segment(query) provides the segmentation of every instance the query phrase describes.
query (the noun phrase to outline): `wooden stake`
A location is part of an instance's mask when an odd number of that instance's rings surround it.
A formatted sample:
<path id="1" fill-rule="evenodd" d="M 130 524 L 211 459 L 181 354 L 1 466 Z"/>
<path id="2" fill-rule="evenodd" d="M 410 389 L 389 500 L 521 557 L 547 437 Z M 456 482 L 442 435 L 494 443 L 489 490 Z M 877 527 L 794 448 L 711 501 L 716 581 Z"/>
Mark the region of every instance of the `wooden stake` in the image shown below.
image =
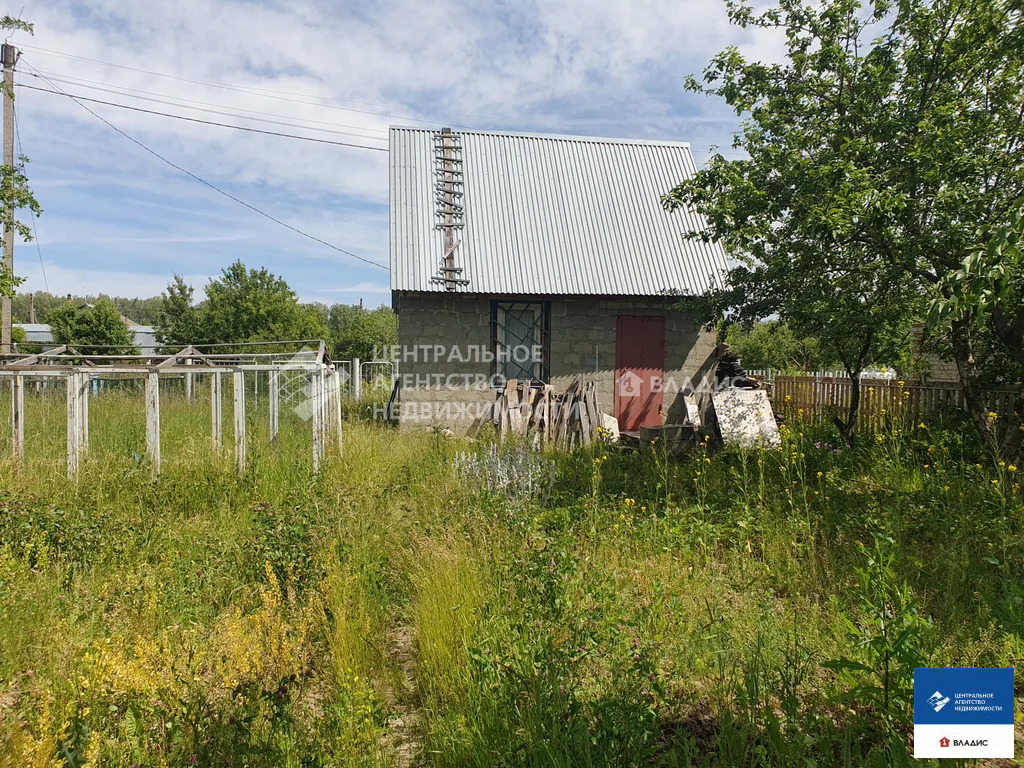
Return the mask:
<path id="1" fill-rule="evenodd" d="M 77 382 L 77 374 L 73 372 L 66 375 L 67 423 L 67 475 L 69 479 L 73 479 L 77 473 L 79 464 L 79 446 L 80 432 L 79 425 L 80 409 L 78 403 L 80 392 Z"/>
<path id="2" fill-rule="evenodd" d="M 271 371 L 269 374 L 269 390 L 268 394 L 269 398 L 270 424 L 270 439 L 272 444 L 276 444 L 279 428 L 279 371 Z"/>
<path id="3" fill-rule="evenodd" d="M 233 376 L 233 396 L 235 455 L 236 470 L 239 475 L 244 474 L 246 466 L 246 443 L 245 394 L 244 371 L 234 371 Z"/>
<path id="4" fill-rule="evenodd" d="M 159 387 L 159 373 L 152 371 L 147 374 L 145 392 L 146 399 L 147 429 L 147 452 L 152 465 L 153 475 L 159 474 L 161 461 L 160 444 L 160 410 Z"/>
<path id="5" fill-rule="evenodd" d="M 322 368 L 313 373 L 312 380 L 313 412 L 313 473 L 319 472 L 323 454 L 324 419 L 323 408 L 324 378 Z"/>
<path id="6" fill-rule="evenodd" d="M 87 452 L 89 448 L 89 391 L 91 383 L 91 374 L 82 371 L 79 375 L 79 384 L 80 390 L 79 399 L 80 417 L 79 421 L 80 435 L 80 447 Z"/>
<path id="7" fill-rule="evenodd" d="M 187 402 L 192 402 L 194 395 L 194 374 L 190 373 L 185 373 L 185 394 Z M 193 359 L 189 358 L 184 361 L 186 366 L 193 366 Z"/>
<path id="8" fill-rule="evenodd" d="M 15 459 L 19 461 L 24 458 L 24 376 L 16 375 L 11 378 L 12 384 L 12 428 L 13 454 Z"/>
<path id="9" fill-rule="evenodd" d="M 336 435 L 337 451 L 340 457 L 343 453 L 343 430 L 342 407 L 341 378 L 340 370 L 334 369 L 332 376 L 333 387 L 332 391 L 334 403 L 334 423 Z"/>
<path id="10" fill-rule="evenodd" d="M 223 424 L 222 411 L 222 374 L 215 372 L 210 375 L 211 391 L 211 411 L 212 433 L 212 445 L 215 452 L 219 453 L 222 449 L 222 428 Z"/>

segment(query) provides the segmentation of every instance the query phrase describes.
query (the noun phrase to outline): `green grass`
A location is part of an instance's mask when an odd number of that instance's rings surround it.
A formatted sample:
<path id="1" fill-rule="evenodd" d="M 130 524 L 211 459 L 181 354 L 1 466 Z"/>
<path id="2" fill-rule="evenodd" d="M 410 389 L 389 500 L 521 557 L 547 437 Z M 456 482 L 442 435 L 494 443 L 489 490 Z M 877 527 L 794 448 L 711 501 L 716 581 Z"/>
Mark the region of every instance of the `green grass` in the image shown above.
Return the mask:
<path id="1" fill-rule="evenodd" d="M 145 459 L 143 404 L 138 394 L 109 392 L 91 402 L 91 446 L 76 482 L 64 478 L 64 398 L 28 396 L 27 456 L 22 466 L 0 459 L 0 766 L 378 766 L 416 764 L 427 766 L 837 766 L 910 764 L 910 680 L 914 666 L 1022 666 L 1024 622 L 1024 502 L 1015 468 L 990 464 L 960 431 L 913 427 L 864 437 L 855 450 L 835 450 L 826 432 L 790 431 L 780 452 L 701 451 L 680 461 L 603 446 L 563 456 L 447 439 L 431 433 L 406 434 L 363 422 L 347 422 L 343 457 L 332 453 L 319 477 L 312 475 L 309 425 L 284 412 L 278 445 L 268 445 L 265 408 L 251 408 L 248 472 L 238 479 L 229 449 L 219 456 L 211 449 L 208 401 L 166 397 L 162 408 L 163 472 L 154 479 Z M 396 649 L 396 631 L 412 637 L 409 649 Z M 225 408 L 225 444 L 231 446 L 231 417 Z M 497 476 L 532 478 L 502 487 Z M 396 717 L 417 723 L 401 735 Z"/>

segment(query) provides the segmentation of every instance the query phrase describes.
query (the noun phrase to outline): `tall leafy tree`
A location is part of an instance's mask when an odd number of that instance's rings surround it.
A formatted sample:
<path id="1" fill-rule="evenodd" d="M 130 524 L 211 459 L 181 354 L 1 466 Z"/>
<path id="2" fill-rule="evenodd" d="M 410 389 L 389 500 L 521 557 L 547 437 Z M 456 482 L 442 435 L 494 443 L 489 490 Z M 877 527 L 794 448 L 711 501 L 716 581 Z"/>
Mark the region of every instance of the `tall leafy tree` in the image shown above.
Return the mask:
<path id="1" fill-rule="evenodd" d="M 170 349 L 188 344 L 239 343 L 280 340 L 317 339 L 326 338 L 325 313 L 313 306 L 301 304 L 287 282 L 264 268 L 250 270 L 239 260 L 222 270 L 221 276 L 210 281 L 205 289 L 205 301 L 193 306 L 193 289 L 176 276 L 164 295 L 157 327 L 158 340 Z"/>
<path id="2" fill-rule="evenodd" d="M 80 306 L 68 303 L 50 312 L 48 318 L 54 341 L 60 344 L 70 344 L 84 353 L 109 354 L 137 354 L 137 350 L 134 346 L 134 336 L 111 301 L 107 299 L 99 299 L 95 304 Z"/>
<path id="3" fill-rule="evenodd" d="M 724 98 L 744 119 L 734 142 L 750 159 L 728 160 L 721 155 L 666 197 L 667 205 L 691 204 L 708 217 L 707 236 L 722 240 L 742 262 L 732 274 L 732 289 L 718 296 L 719 305 L 752 317 L 775 311 L 799 333 L 811 323 L 852 375 L 903 336 L 910 317 L 924 315 L 924 300 L 933 299 L 943 308 L 961 292 L 969 257 L 990 250 L 984 236 L 1008 221 L 1024 195 L 1024 103 L 1020 83 L 1024 60 L 1020 4 L 1013 0 L 829 0 L 812 6 L 789 0 L 760 13 L 741 1 L 726 0 L 734 24 L 784 31 L 787 56 L 779 63 L 750 62 L 732 47 L 712 58 L 701 83 L 691 77 L 690 88 Z M 969 412 L 981 435 L 1009 456 L 1020 452 L 1020 414 L 993 428 L 978 382 L 979 368 L 997 347 L 1011 356 L 1024 349 L 1024 337 L 996 331 L 998 311 L 968 311 L 934 312 L 933 328 L 944 334 L 963 379 Z M 1008 312 L 1013 303 L 999 298 L 996 303 Z"/>
<path id="4" fill-rule="evenodd" d="M 397 345 L 397 315 L 390 307 L 380 307 L 369 311 L 360 306 L 337 304 L 330 308 L 329 321 L 332 355 L 337 359 L 348 359 L 359 358 L 363 360 L 375 359 L 384 349 Z"/>
<path id="5" fill-rule="evenodd" d="M 201 326 L 198 308 L 194 304 L 194 289 L 179 275 L 175 275 L 162 296 L 156 318 L 155 335 L 158 341 L 168 350 L 176 350 L 191 344 L 200 342 L 204 336 Z"/>

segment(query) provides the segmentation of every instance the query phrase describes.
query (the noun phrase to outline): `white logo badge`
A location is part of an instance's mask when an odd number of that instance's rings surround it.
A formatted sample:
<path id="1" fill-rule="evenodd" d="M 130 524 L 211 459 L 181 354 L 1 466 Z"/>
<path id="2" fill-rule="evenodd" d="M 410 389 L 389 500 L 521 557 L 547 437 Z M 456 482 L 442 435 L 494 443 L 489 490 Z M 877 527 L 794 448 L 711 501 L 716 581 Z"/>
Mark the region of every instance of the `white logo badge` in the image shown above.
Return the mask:
<path id="1" fill-rule="evenodd" d="M 928 703 L 936 713 L 942 710 L 950 701 L 949 697 L 945 697 L 941 692 L 935 691 L 928 699 Z"/>

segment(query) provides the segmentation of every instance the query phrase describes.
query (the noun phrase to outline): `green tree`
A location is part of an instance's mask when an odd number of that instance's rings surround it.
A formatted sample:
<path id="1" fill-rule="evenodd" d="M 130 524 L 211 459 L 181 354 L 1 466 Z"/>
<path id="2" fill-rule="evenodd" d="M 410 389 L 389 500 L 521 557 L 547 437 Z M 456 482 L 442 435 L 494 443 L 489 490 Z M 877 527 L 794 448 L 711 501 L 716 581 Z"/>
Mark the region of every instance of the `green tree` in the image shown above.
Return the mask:
<path id="1" fill-rule="evenodd" d="M 22 354 L 29 355 L 36 354 L 44 350 L 41 344 L 28 342 L 25 329 L 17 325 L 12 328 L 12 344 L 17 345 L 17 351 Z"/>
<path id="2" fill-rule="evenodd" d="M 740 355 L 745 368 L 757 370 L 769 369 L 803 371 L 815 371 L 833 367 L 835 360 L 823 356 L 820 343 L 814 336 L 798 337 L 786 324 L 776 321 L 765 321 L 746 325 L 739 323 L 729 323 L 724 330 L 724 340 L 734 352 Z"/>
<path id="3" fill-rule="evenodd" d="M 164 294 L 157 322 L 157 339 L 164 345 L 170 348 L 191 344 L 233 343 L 286 340 L 309 340 L 326 338 L 325 312 L 316 306 L 300 304 L 286 281 L 264 269 L 249 269 L 239 260 L 224 269 L 219 278 L 211 280 L 205 288 L 205 300 L 193 306 L 193 289 L 177 275 Z"/>
<path id="4" fill-rule="evenodd" d="M 376 353 L 380 353 L 383 349 L 397 344 L 397 315 L 390 307 L 382 307 L 372 310 L 366 310 L 360 306 L 337 304 L 330 307 L 329 320 L 330 339 L 332 355 L 335 359 L 348 359 L 359 358 L 363 360 L 377 359 Z"/>
<path id="5" fill-rule="evenodd" d="M 161 304 L 156 316 L 155 335 L 158 342 L 164 347 L 164 352 L 180 349 L 190 344 L 198 343 L 204 338 L 200 325 L 199 311 L 194 304 L 194 289 L 184 281 L 180 275 L 175 275 L 161 298 Z"/>
<path id="6" fill-rule="evenodd" d="M 51 310 L 58 308 L 69 301 L 79 305 L 87 303 L 94 303 L 100 298 L 109 298 L 121 314 L 142 325 L 155 325 L 162 305 L 162 296 L 142 298 L 118 297 L 84 295 L 72 296 L 57 296 L 44 291 L 38 291 L 31 293 L 18 293 L 12 299 L 12 312 L 16 322 L 29 323 L 30 313 L 30 299 L 33 303 L 37 322 L 46 322 L 47 313 Z"/>
<path id="7" fill-rule="evenodd" d="M 39 216 L 42 209 L 34 197 L 29 186 L 25 170 L 28 159 L 24 156 L 19 156 L 13 165 L 0 164 L 0 206 L 5 207 L 9 204 L 14 211 L 25 209 L 35 216 Z M 0 295 L 12 296 L 17 286 L 22 281 L 6 269 L 6 265 L 0 262 Z M 12 230 L 27 243 L 32 240 L 32 230 L 30 226 L 13 216 L 11 220 L 4 220 L 4 230 L 5 234 Z M 6 15 L 0 18 L 0 29 L 11 31 L 23 31 L 32 34 L 33 28 L 31 23 Z"/>
<path id="8" fill-rule="evenodd" d="M 715 56 L 700 83 L 691 77 L 689 87 L 724 98 L 744 120 L 734 142 L 750 159 L 728 160 L 720 156 L 665 198 L 668 206 L 689 204 L 708 217 L 707 236 L 721 240 L 742 262 L 732 275 L 732 290 L 719 297 L 719 307 L 734 305 L 743 317 L 765 317 L 773 310 L 798 333 L 812 331 L 852 374 L 902 343 L 910 318 L 923 315 L 925 300 L 949 301 L 957 291 L 955 275 L 971 255 L 983 249 L 976 232 L 1005 224 L 1024 193 L 1024 132 L 1020 78 L 1024 63 L 1020 8 L 1005 0 L 874 0 L 830 0 L 811 6 L 789 0 L 758 14 L 744 2 L 726 1 L 733 23 L 785 32 L 786 58 L 778 63 L 749 62 L 733 47 Z M 996 312 L 950 314 L 943 331 L 962 375 L 970 418 L 993 445 L 995 434 L 977 382 L 979 365 L 996 345 L 1008 352 L 1024 349 L 1024 338 L 995 333 Z M 1021 425 L 1018 415 L 1001 426 L 1006 437 Z"/>
<path id="9" fill-rule="evenodd" d="M 134 336 L 111 301 L 107 299 L 100 299 L 95 304 L 78 307 L 70 302 L 49 313 L 48 319 L 55 343 L 71 345 L 83 353 L 110 354 L 137 354 L 138 350 L 134 346 Z M 110 347 L 110 349 L 89 349 L 95 347 Z"/>
<path id="10" fill-rule="evenodd" d="M 1024 377 L 1024 211 L 1018 210 L 1010 215 L 1006 224 L 982 230 L 978 233 L 979 247 L 965 258 L 961 266 L 946 273 L 929 308 L 928 325 L 951 344 L 967 397 L 982 400 L 981 383 L 985 381 L 1002 384 L 1022 383 Z M 1020 457 L 1024 428 L 1018 417 L 1024 412 L 1024 386 L 1019 386 L 1013 410 L 1018 418 L 993 419 L 987 412 L 980 417 L 979 430 L 996 451 L 1010 460 Z M 990 373 L 984 370 L 985 362 L 991 369 Z"/>

